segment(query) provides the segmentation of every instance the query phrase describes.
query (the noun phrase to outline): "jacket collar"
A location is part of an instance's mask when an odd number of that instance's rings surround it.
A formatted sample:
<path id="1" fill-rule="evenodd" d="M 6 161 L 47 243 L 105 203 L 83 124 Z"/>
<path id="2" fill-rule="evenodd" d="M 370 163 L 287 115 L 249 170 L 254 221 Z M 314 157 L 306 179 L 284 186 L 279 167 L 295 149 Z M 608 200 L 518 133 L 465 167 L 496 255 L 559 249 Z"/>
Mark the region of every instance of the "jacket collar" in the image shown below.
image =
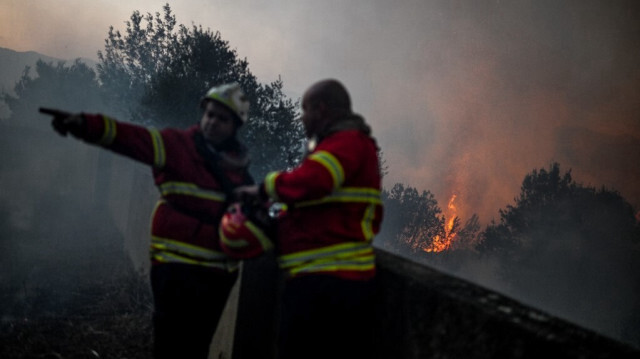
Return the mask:
<path id="1" fill-rule="evenodd" d="M 357 130 L 368 136 L 371 136 L 371 128 L 365 121 L 363 117 L 357 114 L 351 114 L 346 117 L 331 124 L 318 134 L 310 139 L 308 142 L 308 152 L 313 151 L 317 145 L 319 143 L 327 137 L 333 134 L 344 131 L 353 130 Z"/>

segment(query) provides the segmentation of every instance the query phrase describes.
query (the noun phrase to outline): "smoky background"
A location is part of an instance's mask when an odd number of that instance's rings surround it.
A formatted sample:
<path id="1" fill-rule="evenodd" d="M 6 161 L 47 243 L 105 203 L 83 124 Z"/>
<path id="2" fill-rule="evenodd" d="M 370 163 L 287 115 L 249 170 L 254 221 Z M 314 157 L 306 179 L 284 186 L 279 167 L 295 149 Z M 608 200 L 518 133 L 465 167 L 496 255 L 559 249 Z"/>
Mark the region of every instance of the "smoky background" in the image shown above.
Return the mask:
<path id="1" fill-rule="evenodd" d="M 137 280 L 142 282 L 126 289 L 138 291 L 127 295 L 145 296 L 146 287 L 142 275 L 148 270 L 149 262 L 147 256 L 149 221 L 156 195 L 150 170 L 141 165 L 69 138 L 63 138 L 54 133 L 48 116 L 40 114 L 33 107 L 32 116 L 3 120 L 0 126 L 0 185 L 3 189 L 0 195 L 0 284 L 2 288 L 2 320 L 6 321 L 45 317 L 60 317 L 71 313 L 78 315 L 89 306 L 105 305 L 95 301 L 106 300 L 105 292 L 96 288 L 126 287 L 125 283 Z M 63 103 L 50 103 L 45 96 L 38 101 L 44 106 L 80 112 L 92 112 L 86 99 L 71 96 Z"/>
<path id="2" fill-rule="evenodd" d="M 231 9 L 218 9 L 216 4 L 196 3 L 204 14 L 214 13 L 240 20 L 239 28 L 220 20 L 222 34 L 247 55 L 257 74 L 281 71 L 285 87 L 298 94 L 314 81 L 327 75 L 343 80 L 352 94 L 355 112 L 361 112 L 372 125 L 390 170 L 384 181 L 387 188 L 399 182 L 434 192 L 442 208 L 452 194 L 457 194 L 458 215 L 464 220 L 477 213 L 485 226 L 517 195 L 522 178 L 530 171 L 557 160 L 565 169 L 570 168 L 576 180 L 587 185 L 614 187 L 639 210 L 640 194 L 640 6 L 634 1 L 497 1 L 302 2 L 285 6 L 241 2 Z M 143 166 L 53 134 L 46 119 L 34 113 L 34 117 L 19 124 L 2 121 L 0 179 L 1 188 L 0 219 L 2 242 L 2 280 L 25 291 L 60 281 L 70 284 L 104 278 L 121 269 L 145 268 L 148 221 L 157 194 Z M 528 304 L 627 342 L 639 339 L 621 333 L 637 333 L 638 321 L 637 243 L 620 244 L 607 235 L 587 249 L 571 234 L 552 239 L 530 262 L 532 267 L 545 269 L 541 274 L 525 276 L 517 286 L 501 279 L 499 258 L 486 257 L 481 260 L 451 253 L 446 263 L 434 258 L 409 257 L 513 296 Z M 271 20 L 262 33 L 271 41 L 253 35 L 262 18 Z M 64 104 L 69 109 L 96 111 L 84 103 Z M 393 223 L 386 222 L 382 230 L 393 232 Z M 175 8 L 187 13 L 194 3 Z M 584 306 L 576 305 L 576 293 Z M 109 178 L 107 185 L 96 178 Z"/>

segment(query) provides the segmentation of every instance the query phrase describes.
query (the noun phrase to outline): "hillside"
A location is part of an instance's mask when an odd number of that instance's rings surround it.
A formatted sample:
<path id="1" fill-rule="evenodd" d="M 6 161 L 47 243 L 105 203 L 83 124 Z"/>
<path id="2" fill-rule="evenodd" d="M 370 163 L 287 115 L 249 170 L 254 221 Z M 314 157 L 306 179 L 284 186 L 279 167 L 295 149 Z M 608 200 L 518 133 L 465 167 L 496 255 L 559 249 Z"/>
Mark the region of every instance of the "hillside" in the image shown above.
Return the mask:
<path id="1" fill-rule="evenodd" d="M 26 66 L 34 67 L 37 61 L 40 59 L 46 62 L 60 62 L 58 61 L 70 62 L 74 59 L 64 60 L 41 54 L 33 51 L 23 52 L 19 52 L 6 48 L 0 48 L 0 93 L 14 95 L 14 87 L 16 83 L 20 78 L 25 70 Z M 0 101 L 0 118 L 6 118 L 9 113 L 4 101 Z M 83 58 L 82 61 L 88 65 L 95 68 L 95 61 Z"/>

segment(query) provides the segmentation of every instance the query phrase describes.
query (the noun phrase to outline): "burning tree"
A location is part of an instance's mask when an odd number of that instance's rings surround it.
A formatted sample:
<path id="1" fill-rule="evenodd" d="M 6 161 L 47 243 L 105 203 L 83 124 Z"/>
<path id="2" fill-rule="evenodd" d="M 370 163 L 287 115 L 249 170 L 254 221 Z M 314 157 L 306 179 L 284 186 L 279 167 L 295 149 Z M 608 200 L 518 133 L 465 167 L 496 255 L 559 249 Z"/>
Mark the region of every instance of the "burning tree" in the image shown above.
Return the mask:
<path id="1" fill-rule="evenodd" d="M 463 225 L 456 208 L 455 201 L 457 197 L 454 194 L 448 202 L 447 213 L 443 214 L 433 194 L 428 191 L 419 192 L 415 188 L 396 183 L 390 191 L 383 191 L 383 198 L 385 205 L 385 218 L 380 236 L 383 247 L 394 252 L 412 256 L 419 256 L 426 253 L 437 253 L 449 250 L 469 249 L 473 247 L 480 228 L 478 218 L 475 214 Z"/>
<path id="2" fill-rule="evenodd" d="M 389 191 L 385 190 L 382 195 L 385 206 L 385 218 L 379 238 L 383 241 L 382 246 L 394 252 L 406 254 L 412 254 L 422 250 L 429 244 L 429 240 L 442 232 L 444 221 L 439 215 L 441 211 L 432 193 L 428 191 L 418 192 L 415 188 L 398 183 Z"/>

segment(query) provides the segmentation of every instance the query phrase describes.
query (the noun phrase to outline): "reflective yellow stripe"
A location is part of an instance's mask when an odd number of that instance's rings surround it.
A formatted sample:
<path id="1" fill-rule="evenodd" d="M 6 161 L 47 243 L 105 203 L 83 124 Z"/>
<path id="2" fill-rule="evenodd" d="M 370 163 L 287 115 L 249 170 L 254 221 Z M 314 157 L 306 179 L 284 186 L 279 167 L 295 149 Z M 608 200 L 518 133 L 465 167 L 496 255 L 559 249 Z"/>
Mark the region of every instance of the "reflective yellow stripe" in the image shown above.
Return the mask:
<path id="1" fill-rule="evenodd" d="M 364 215 L 361 224 L 363 235 L 366 241 L 371 241 L 375 235 L 372 224 L 375 217 L 375 213 L 376 205 L 372 203 L 365 209 Z"/>
<path id="2" fill-rule="evenodd" d="M 156 236 L 152 236 L 151 243 L 151 248 L 162 251 L 168 251 L 189 256 L 196 259 L 206 261 L 214 261 L 227 260 L 228 256 L 222 252 L 220 252 L 197 246 L 175 240 Z"/>
<path id="3" fill-rule="evenodd" d="M 225 244 L 227 247 L 235 249 L 241 249 L 245 248 L 249 246 L 249 242 L 243 239 L 231 240 L 227 237 L 226 237 L 222 231 L 220 231 L 220 238 L 221 242 Z"/>
<path id="4" fill-rule="evenodd" d="M 265 191 L 269 197 L 270 198 L 276 201 L 280 201 L 279 200 L 275 187 L 275 183 L 276 179 L 280 174 L 280 172 L 269 172 L 265 178 L 264 184 L 265 188 Z"/>
<path id="5" fill-rule="evenodd" d="M 112 144 L 116 136 L 116 121 L 106 116 L 103 116 L 104 126 L 104 131 L 102 136 L 97 143 L 101 145 L 107 146 Z"/>
<path id="6" fill-rule="evenodd" d="M 186 243 L 170 239 L 156 236 L 152 236 L 151 245 L 151 254 L 154 259 L 163 262 L 169 262 L 193 264 L 223 269 L 233 271 L 237 269 L 238 265 L 237 261 L 229 258 L 226 254 Z"/>
<path id="7" fill-rule="evenodd" d="M 192 183 L 184 182 L 166 182 L 158 186 L 158 188 L 163 196 L 174 194 L 172 195 L 182 195 L 191 196 L 199 198 L 221 202 L 225 201 L 225 194 L 221 192 L 211 190 L 207 190 L 200 188 L 196 185 Z"/>
<path id="8" fill-rule="evenodd" d="M 162 137 L 160 133 L 157 129 L 150 127 L 148 130 L 151 136 L 154 152 L 154 161 L 153 165 L 157 168 L 163 168 L 166 162 L 165 148 Z"/>
<path id="9" fill-rule="evenodd" d="M 271 240 L 265 235 L 263 231 L 250 222 L 245 222 L 244 224 L 252 233 L 258 240 L 262 249 L 265 251 L 269 250 L 274 247 Z M 224 235 L 223 231 L 220 231 L 220 236 L 221 240 L 224 244 L 230 248 L 241 250 L 251 245 L 247 240 L 242 239 L 238 239 L 232 240 Z"/>
<path id="10" fill-rule="evenodd" d="M 261 246 L 265 251 L 269 250 L 274 247 L 270 239 L 265 235 L 263 231 L 252 223 L 250 222 L 245 222 L 245 226 L 251 231 L 258 240 L 259 241 Z"/>
<path id="11" fill-rule="evenodd" d="M 152 254 L 152 258 L 157 261 L 164 263 L 181 263 L 186 264 L 197 265 L 225 270 L 229 272 L 233 272 L 238 270 L 238 262 L 229 260 L 225 262 L 210 262 L 200 261 L 181 256 L 179 255 L 166 252 L 156 252 Z"/>
<path id="12" fill-rule="evenodd" d="M 372 253 L 372 248 L 369 243 L 359 242 L 347 242 L 325 247 L 304 251 L 283 255 L 278 258 L 283 269 L 303 262 L 322 258 L 341 257 L 347 257 L 355 255 L 359 255 L 365 253 Z"/>
<path id="13" fill-rule="evenodd" d="M 315 273 L 319 272 L 342 271 L 348 270 L 349 271 L 368 271 L 375 268 L 375 256 L 373 255 L 364 257 L 360 257 L 348 260 L 323 261 L 319 261 L 299 266 L 288 271 L 290 274 L 295 275 L 301 273 Z"/>
<path id="14" fill-rule="evenodd" d="M 285 255 L 278 257 L 279 263 L 281 268 L 288 270 L 290 274 L 295 274 L 303 272 L 336 271 L 339 270 L 346 270 L 365 271 L 373 269 L 375 265 L 375 258 L 372 247 L 370 243 L 356 242 L 348 242 L 312 250 L 304 251 Z"/>
<path id="15" fill-rule="evenodd" d="M 333 178 L 334 188 L 339 188 L 344 181 L 344 170 L 337 158 L 330 153 L 326 151 L 318 151 L 311 154 L 308 159 L 319 163 L 325 167 L 329 172 Z"/>
<path id="16" fill-rule="evenodd" d="M 296 204 L 296 207 L 302 207 L 332 202 L 353 203 L 367 203 L 379 205 L 382 205 L 381 194 L 380 190 L 374 188 L 360 187 L 344 187 L 334 191 L 328 196 L 315 200 L 301 202 Z"/>

